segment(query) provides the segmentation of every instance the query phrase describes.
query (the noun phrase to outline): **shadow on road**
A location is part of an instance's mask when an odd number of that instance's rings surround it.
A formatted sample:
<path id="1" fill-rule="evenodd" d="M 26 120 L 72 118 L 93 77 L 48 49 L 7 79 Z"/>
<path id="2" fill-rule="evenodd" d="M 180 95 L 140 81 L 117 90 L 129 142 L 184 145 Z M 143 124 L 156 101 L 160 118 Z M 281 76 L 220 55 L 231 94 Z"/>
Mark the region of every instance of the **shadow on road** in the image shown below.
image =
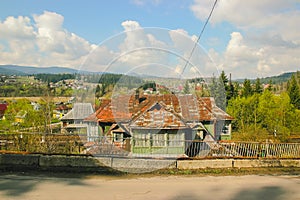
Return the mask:
<path id="1" fill-rule="evenodd" d="M 253 189 L 249 188 L 249 189 L 242 190 L 236 194 L 234 198 L 231 200 L 241 200 L 239 199 L 248 200 L 258 200 L 256 199 L 264 200 L 268 200 L 270 199 L 275 200 L 284 199 L 283 197 L 285 196 L 286 192 L 283 188 L 276 186 L 267 186 L 259 189 Z"/>
<path id="2" fill-rule="evenodd" d="M 23 172 L 17 171 L 0 171 L 0 193 L 8 197 L 20 197 L 25 194 L 38 188 L 39 184 L 47 182 L 52 183 L 56 183 L 71 186 L 82 186 L 80 187 L 90 186 L 83 180 L 94 175 L 105 177 L 121 177 L 126 174 L 120 172 L 107 169 L 100 172 L 99 171 L 93 172 L 76 172 L 76 170 L 72 171 L 56 171 L 52 172 L 46 171 L 27 171 Z"/>
<path id="3" fill-rule="evenodd" d="M 239 200 L 267 200 L 271 199 L 273 200 L 286 199 L 287 192 L 282 188 L 277 186 L 267 186 L 257 189 L 250 189 L 252 188 L 240 190 L 235 194 L 233 198 L 228 197 L 224 196 L 224 199 Z M 191 193 L 187 194 L 185 193 L 176 195 L 168 200 L 182 200 L 180 199 L 188 200 L 209 199 L 214 199 L 214 193 L 209 192 L 204 194 L 203 195 L 203 196 L 196 195 Z"/>

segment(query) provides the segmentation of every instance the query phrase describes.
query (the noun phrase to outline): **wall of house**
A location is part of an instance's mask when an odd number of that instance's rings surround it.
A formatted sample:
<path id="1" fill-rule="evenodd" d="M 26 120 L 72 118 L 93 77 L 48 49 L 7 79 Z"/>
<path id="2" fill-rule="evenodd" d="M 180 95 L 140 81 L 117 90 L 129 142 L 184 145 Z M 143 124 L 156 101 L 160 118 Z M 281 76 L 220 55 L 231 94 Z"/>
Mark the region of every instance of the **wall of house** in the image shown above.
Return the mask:
<path id="1" fill-rule="evenodd" d="M 144 154 L 185 154 L 185 140 L 189 139 L 193 136 L 187 136 L 191 135 L 191 131 L 186 130 L 188 129 L 180 130 L 164 129 L 160 130 L 154 129 L 135 129 L 131 131 L 133 135 L 131 145 L 131 153 Z"/>
<path id="2" fill-rule="evenodd" d="M 213 123 L 214 122 L 209 122 L 211 121 L 207 122 L 203 122 L 204 127 L 205 127 L 212 136 L 215 137 L 215 127 Z"/>
<path id="3" fill-rule="evenodd" d="M 224 131 L 226 132 L 222 132 L 221 136 L 221 140 L 231 140 L 232 127 L 231 122 L 232 121 L 226 121 L 225 124 L 225 129 Z"/>
<path id="4" fill-rule="evenodd" d="M 223 128 L 225 125 L 225 121 L 221 120 L 219 122 L 218 120 L 215 124 L 215 140 L 221 140 L 221 136 Z"/>
<path id="5" fill-rule="evenodd" d="M 98 137 L 99 139 L 100 133 L 100 128 L 97 123 L 98 122 L 86 122 L 87 126 L 87 138 L 88 142 L 93 141 L 95 141 Z"/>
<path id="6" fill-rule="evenodd" d="M 231 121 L 218 120 L 220 121 L 212 122 L 203 122 L 204 127 L 210 132 L 215 139 L 215 140 L 230 139 L 231 137 Z M 225 125 L 226 126 L 228 127 L 228 132 L 225 134 L 222 132 Z"/>

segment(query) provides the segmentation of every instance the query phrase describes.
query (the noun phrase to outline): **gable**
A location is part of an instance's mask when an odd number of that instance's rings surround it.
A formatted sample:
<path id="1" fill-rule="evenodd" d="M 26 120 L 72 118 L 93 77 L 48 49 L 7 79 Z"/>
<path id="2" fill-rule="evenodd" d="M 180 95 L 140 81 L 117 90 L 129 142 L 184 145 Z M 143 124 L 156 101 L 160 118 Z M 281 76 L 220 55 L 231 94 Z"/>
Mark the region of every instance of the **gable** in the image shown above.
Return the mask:
<path id="1" fill-rule="evenodd" d="M 188 128 L 188 127 L 183 121 L 180 116 L 176 115 L 177 114 L 171 111 L 172 110 L 167 110 L 164 105 L 163 105 L 159 103 L 156 103 L 148 109 L 133 120 L 129 125 L 129 127 L 134 128 L 148 128 L 163 129 L 161 128 L 168 129 L 173 129 Z"/>

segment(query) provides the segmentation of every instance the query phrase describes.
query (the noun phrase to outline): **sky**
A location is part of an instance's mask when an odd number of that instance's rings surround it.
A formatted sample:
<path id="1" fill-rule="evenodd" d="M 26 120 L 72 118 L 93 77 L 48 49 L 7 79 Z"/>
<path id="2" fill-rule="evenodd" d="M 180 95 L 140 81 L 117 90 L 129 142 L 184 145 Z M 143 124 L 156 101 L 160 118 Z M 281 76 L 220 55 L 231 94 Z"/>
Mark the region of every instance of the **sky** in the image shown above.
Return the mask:
<path id="1" fill-rule="evenodd" d="M 215 0 L 97 0 L 0 0 L 0 65 L 11 64 L 16 65 L 41 67 L 56 66 L 68 67 L 80 70 L 114 72 L 116 73 L 158 75 L 169 77 L 188 77 L 217 75 L 222 69 L 227 74 L 231 73 L 233 78 L 251 78 L 272 76 L 287 72 L 300 70 L 300 0 L 253 0 L 249 1 L 231 0 L 218 0 L 215 10 L 198 43 L 196 42 Z"/>

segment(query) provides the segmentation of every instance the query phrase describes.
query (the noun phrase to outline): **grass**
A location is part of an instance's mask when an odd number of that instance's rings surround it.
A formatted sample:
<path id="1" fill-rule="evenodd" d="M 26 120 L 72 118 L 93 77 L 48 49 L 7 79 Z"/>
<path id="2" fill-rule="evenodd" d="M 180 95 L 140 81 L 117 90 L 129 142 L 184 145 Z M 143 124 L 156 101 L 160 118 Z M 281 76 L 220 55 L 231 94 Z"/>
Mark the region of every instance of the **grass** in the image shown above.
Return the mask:
<path id="1" fill-rule="evenodd" d="M 160 176 L 160 177 L 175 176 L 199 177 L 208 176 L 236 176 L 255 175 L 266 176 L 264 175 L 273 176 L 278 176 L 287 175 L 300 176 L 300 168 L 279 168 L 271 167 L 269 168 L 232 168 L 212 169 L 208 168 L 204 169 L 190 170 L 168 169 L 164 169 L 147 173 L 138 174 L 134 174 L 130 173 L 117 171 L 109 168 L 105 170 L 99 171 L 87 171 L 83 172 L 79 170 L 80 171 L 72 171 L 59 169 L 55 170 L 32 170 L 23 168 L 18 170 L 6 169 L 6 170 L 2 168 L 0 171 L 0 175 L 12 174 L 17 175 L 35 176 L 52 177 L 77 178 L 100 178 L 102 177 L 112 179 L 121 179 L 144 178 L 148 178 Z"/>
<path id="2" fill-rule="evenodd" d="M 296 168 L 292 167 L 288 168 L 278 167 L 270 167 L 266 168 L 221 168 L 217 169 L 215 168 L 211 168 L 192 170 L 167 169 L 161 170 L 156 171 L 149 174 L 156 175 L 188 175 L 207 176 L 205 175 L 214 176 L 231 176 L 252 175 L 300 175 L 300 168 Z"/>

